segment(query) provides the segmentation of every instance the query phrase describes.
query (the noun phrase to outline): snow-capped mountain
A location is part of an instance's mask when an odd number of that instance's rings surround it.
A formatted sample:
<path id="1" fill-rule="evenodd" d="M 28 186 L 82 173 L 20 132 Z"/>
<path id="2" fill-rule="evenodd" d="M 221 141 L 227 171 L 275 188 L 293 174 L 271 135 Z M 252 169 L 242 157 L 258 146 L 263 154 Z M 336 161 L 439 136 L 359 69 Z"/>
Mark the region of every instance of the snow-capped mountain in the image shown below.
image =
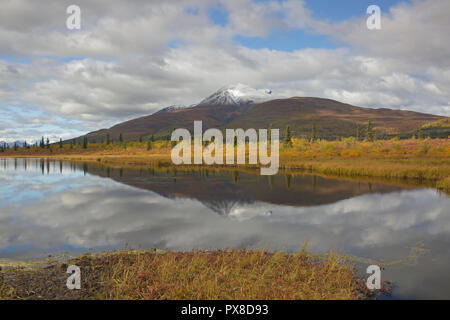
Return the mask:
<path id="1" fill-rule="evenodd" d="M 272 91 L 268 89 L 255 89 L 243 84 L 240 83 L 232 85 L 229 85 L 222 88 L 200 102 L 197 106 L 206 105 L 210 106 L 219 105 L 232 105 L 236 106 L 263 102 L 273 100 Z"/>
<path id="2" fill-rule="evenodd" d="M 187 105 L 189 106 L 181 105 L 174 105 L 161 109 L 154 114 L 156 114 L 174 111 L 203 105 L 212 106 L 238 106 L 264 102 L 275 99 L 270 89 L 255 89 L 244 84 L 238 83 L 239 84 L 230 85 L 223 87 L 197 104 Z"/>
<path id="3" fill-rule="evenodd" d="M 179 105 L 171 105 L 173 106 L 166 107 L 156 112 L 157 113 L 163 113 L 177 110 L 182 109 L 188 108 L 194 105 L 189 106 Z"/>

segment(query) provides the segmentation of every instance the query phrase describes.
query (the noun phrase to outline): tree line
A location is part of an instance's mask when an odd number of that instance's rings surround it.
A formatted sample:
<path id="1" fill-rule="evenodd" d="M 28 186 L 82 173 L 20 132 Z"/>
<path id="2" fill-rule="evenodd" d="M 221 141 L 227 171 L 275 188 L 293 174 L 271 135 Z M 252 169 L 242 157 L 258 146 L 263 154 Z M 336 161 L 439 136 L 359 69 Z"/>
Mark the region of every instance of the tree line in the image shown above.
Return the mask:
<path id="1" fill-rule="evenodd" d="M 80 146 L 84 149 L 88 148 L 89 143 L 97 143 L 97 141 L 93 139 L 89 140 L 88 136 L 68 140 L 64 143 L 61 137 L 59 141 L 51 144 L 49 138 L 42 136 L 41 140 L 35 142 L 33 146 L 45 149 L 51 149 L 53 145 L 62 149 L 65 144 L 69 144 L 71 149 L 76 145 Z M 366 126 L 362 126 L 361 124 L 356 124 L 356 128 L 354 136 L 357 141 L 374 141 L 376 138 L 376 134 L 373 128 L 373 123 L 369 120 Z M 104 138 L 100 140 L 100 143 L 105 143 L 109 145 L 117 142 L 126 148 L 126 142 L 122 133 L 120 133 L 116 141 L 107 133 Z M 29 149 L 32 145 L 24 141 L 21 147 L 18 146 L 16 141 L 12 147 L 8 143 L 4 142 L 0 145 L 0 152 L 4 152 L 11 148 L 16 151 L 20 148 Z M 288 125 L 284 129 L 283 144 L 286 147 L 292 147 L 292 141 L 293 135 L 290 126 Z M 171 140 L 171 135 L 163 136 L 158 139 L 152 134 L 145 139 L 147 151 L 153 148 L 153 143 L 157 140 Z M 309 138 L 310 142 L 314 142 L 321 137 L 318 136 L 316 123 L 312 122 Z M 421 127 L 417 131 L 417 139 L 424 139 L 424 135 Z M 268 133 L 267 138 L 271 141 L 271 130 L 273 126 L 271 123 L 268 128 Z M 137 140 L 141 143 L 144 142 L 144 137 L 140 136 Z"/>

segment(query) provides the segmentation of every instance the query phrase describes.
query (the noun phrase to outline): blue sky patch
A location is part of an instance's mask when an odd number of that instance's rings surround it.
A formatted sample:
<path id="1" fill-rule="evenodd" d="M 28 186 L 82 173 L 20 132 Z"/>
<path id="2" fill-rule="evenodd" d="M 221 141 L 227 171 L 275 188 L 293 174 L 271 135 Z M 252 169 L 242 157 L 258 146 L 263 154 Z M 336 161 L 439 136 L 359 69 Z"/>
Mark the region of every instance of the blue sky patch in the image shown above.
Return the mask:
<path id="1" fill-rule="evenodd" d="M 314 18 L 326 20 L 332 22 L 340 22 L 351 18 L 360 17 L 367 17 L 366 10 L 371 5 L 378 5 L 383 13 L 389 13 L 389 8 L 400 3 L 410 3 L 410 0 L 379 0 L 375 1 L 371 0 L 349 0 L 341 1 L 319 0 L 307 0 L 305 4 L 307 8 L 311 11 Z"/>
<path id="2" fill-rule="evenodd" d="M 335 49 L 337 46 L 328 36 L 315 34 L 301 30 L 285 30 L 277 29 L 270 34 L 267 38 L 259 37 L 253 37 L 235 36 L 234 41 L 238 44 L 253 49 L 261 49 L 265 48 L 275 50 L 290 52 L 297 50 L 311 48 L 316 48 Z"/>
<path id="3" fill-rule="evenodd" d="M 213 21 L 216 25 L 224 26 L 228 24 L 229 15 L 228 13 L 222 5 L 218 5 L 213 7 L 209 10 L 209 15 Z"/>

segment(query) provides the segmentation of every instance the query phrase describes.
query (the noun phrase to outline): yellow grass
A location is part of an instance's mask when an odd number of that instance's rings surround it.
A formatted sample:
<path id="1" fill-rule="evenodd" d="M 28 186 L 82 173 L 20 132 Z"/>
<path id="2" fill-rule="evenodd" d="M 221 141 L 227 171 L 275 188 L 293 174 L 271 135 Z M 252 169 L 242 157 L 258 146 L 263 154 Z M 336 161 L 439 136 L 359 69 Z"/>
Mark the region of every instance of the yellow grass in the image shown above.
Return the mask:
<path id="1" fill-rule="evenodd" d="M 169 252 L 141 251 L 129 251 L 91 256 L 84 256 L 69 263 L 81 266 L 85 281 L 89 281 L 88 289 L 80 290 L 83 299 L 321 299 L 357 299 L 364 296 L 359 288 L 361 283 L 353 268 L 331 253 L 326 260 L 318 261 L 307 255 L 305 251 L 294 254 L 275 252 L 238 250 L 224 251 Z M 33 278 L 43 277 L 42 289 L 37 284 L 31 293 L 23 288 L 14 287 L 14 283 L 0 283 L 0 298 L 52 298 L 52 286 L 55 291 L 60 287 L 42 274 L 64 273 L 66 269 L 56 266 L 45 270 L 35 271 L 28 271 Z"/>
<path id="2" fill-rule="evenodd" d="M 438 188 L 447 192 L 450 192 L 450 177 L 448 177 L 444 179 L 438 181 L 437 185 L 437 189 Z"/>

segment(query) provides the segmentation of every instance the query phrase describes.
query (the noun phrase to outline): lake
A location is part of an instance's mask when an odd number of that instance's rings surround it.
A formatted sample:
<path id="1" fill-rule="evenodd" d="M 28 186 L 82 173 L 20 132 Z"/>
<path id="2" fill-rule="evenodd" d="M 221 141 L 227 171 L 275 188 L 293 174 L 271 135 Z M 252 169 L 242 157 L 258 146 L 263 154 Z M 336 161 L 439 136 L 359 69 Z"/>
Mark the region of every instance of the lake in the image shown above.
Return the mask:
<path id="1" fill-rule="evenodd" d="M 346 255 L 354 256 L 361 271 L 370 264 L 387 263 L 381 278 L 395 282 L 392 298 L 428 298 L 450 299 L 450 197 L 434 189 L 403 182 L 338 179 L 306 174 L 282 174 L 270 176 L 227 170 L 182 171 L 171 169 L 148 169 L 112 168 L 100 164 L 37 159 L 0 159 L 0 259 L 42 259 L 50 255 L 67 253 L 73 255 L 82 253 L 129 248 L 180 250 L 230 248 L 266 248 L 270 250 L 299 251 L 306 240 L 310 252 L 324 253 L 332 249 Z"/>

